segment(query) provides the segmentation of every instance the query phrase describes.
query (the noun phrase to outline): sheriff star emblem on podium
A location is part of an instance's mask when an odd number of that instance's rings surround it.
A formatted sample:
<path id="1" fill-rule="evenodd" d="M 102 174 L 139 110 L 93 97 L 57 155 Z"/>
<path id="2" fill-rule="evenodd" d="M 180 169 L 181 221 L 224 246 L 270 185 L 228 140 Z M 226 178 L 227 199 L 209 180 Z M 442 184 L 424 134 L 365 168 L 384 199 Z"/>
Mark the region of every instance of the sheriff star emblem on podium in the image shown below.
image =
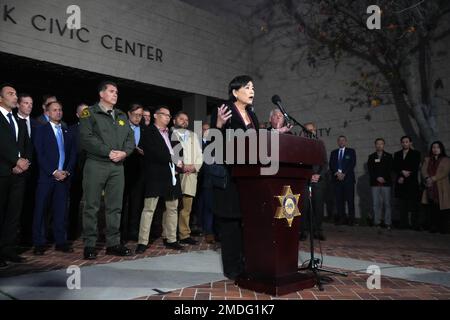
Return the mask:
<path id="1" fill-rule="evenodd" d="M 283 186 L 283 195 L 279 196 L 274 196 L 280 201 L 280 207 L 278 207 L 274 219 L 286 219 L 288 223 L 289 227 L 292 227 L 292 223 L 295 217 L 300 216 L 301 214 L 298 208 L 300 194 L 294 195 L 292 191 L 290 186 Z"/>

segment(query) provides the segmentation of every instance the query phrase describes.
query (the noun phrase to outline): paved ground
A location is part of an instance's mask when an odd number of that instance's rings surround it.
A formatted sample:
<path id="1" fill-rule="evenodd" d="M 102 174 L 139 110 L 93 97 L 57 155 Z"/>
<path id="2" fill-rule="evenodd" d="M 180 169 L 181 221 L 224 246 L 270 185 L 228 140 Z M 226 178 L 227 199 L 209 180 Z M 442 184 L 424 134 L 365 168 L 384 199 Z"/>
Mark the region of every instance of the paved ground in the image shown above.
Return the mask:
<path id="1" fill-rule="evenodd" d="M 345 258 L 349 261 L 362 260 L 379 264 L 388 264 L 397 266 L 408 267 L 412 270 L 425 269 L 431 274 L 438 274 L 448 276 L 450 272 L 450 235 L 431 234 L 423 232 L 393 230 L 389 232 L 384 230 L 380 235 L 374 228 L 326 225 L 325 231 L 328 240 L 321 243 L 322 255 Z M 325 286 L 325 291 L 321 292 L 315 288 L 276 298 L 277 299 L 443 299 L 450 300 L 450 288 L 444 280 L 441 284 L 433 284 L 408 280 L 408 275 L 403 279 L 382 276 L 382 290 L 369 290 L 366 286 L 366 281 L 369 275 L 361 271 L 351 271 L 348 278 L 332 276 L 333 282 Z M 165 249 L 159 239 L 151 247 L 144 256 L 135 256 L 124 258 L 105 256 L 103 251 L 99 254 L 99 259 L 93 262 L 82 261 L 82 245 L 79 241 L 75 243 L 75 252 L 71 254 L 57 253 L 50 249 L 44 257 L 34 257 L 30 251 L 23 253 L 29 260 L 27 264 L 11 266 L 9 269 L 0 271 L 0 277 L 4 278 L 33 273 L 64 269 L 71 265 L 77 265 L 81 267 L 96 265 L 138 260 L 143 258 L 158 257 L 181 253 Z M 276 299 L 269 296 L 241 289 L 229 281 L 217 281 L 208 283 L 199 283 L 192 287 L 175 290 L 169 293 L 159 294 L 152 292 L 145 296 L 132 298 L 137 299 L 163 300 L 194 299 L 198 300 L 211 299 Z M 198 246 L 187 246 L 185 252 L 194 252 L 202 250 L 216 250 L 216 247 L 202 243 Z M 300 242 L 300 251 L 308 251 L 308 242 Z M 317 245 L 317 253 L 320 257 L 320 250 Z M 136 244 L 130 243 L 131 248 Z M 324 265 L 328 264 L 325 258 Z"/>

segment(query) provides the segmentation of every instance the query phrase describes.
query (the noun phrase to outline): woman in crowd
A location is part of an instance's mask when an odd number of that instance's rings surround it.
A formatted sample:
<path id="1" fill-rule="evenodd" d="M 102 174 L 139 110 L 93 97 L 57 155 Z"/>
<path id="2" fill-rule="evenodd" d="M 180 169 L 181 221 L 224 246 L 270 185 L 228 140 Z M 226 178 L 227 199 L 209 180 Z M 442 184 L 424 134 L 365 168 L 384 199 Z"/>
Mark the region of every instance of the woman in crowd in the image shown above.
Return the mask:
<path id="1" fill-rule="evenodd" d="M 422 175 L 424 178 L 426 188 L 423 193 L 422 199 L 422 203 L 428 205 L 430 216 L 430 232 L 437 232 L 446 233 L 448 230 L 448 222 L 450 215 L 450 184 L 449 180 L 450 166 L 450 159 L 447 157 L 444 145 L 440 140 L 432 143 L 430 150 L 429 157 L 426 158 L 422 166 Z"/>

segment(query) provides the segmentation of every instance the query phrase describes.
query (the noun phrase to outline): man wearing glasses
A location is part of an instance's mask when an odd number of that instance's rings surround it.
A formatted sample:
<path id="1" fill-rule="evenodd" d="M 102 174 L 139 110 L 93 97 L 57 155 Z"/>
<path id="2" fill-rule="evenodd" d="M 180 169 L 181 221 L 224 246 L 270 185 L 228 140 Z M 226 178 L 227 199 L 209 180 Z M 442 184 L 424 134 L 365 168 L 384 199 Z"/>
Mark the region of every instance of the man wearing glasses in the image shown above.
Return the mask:
<path id="1" fill-rule="evenodd" d="M 140 144 L 144 152 L 145 182 L 145 194 L 144 209 L 141 217 L 138 244 L 136 250 L 136 254 L 143 254 L 148 247 L 150 227 L 151 227 L 153 217 L 159 198 L 163 198 L 166 206 L 166 210 L 163 215 L 163 233 L 165 237 L 164 245 L 168 248 L 176 250 L 181 250 L 184 248 L 177 242 L 178 206 L 178 200 L 181 196 L 181 189 L 179 180 L 177 177 L 177 170 L 181 170 L 183 167 L 181 160 L 178 164 L 173 163 L 172 157 L 174 153 L 169 135 L 168 125 L 171 118 L 170 110 L 166 107 L 160 107 L 155 111 L 154 118 L 154 124 L 149 126 L 143 133 Z"/>

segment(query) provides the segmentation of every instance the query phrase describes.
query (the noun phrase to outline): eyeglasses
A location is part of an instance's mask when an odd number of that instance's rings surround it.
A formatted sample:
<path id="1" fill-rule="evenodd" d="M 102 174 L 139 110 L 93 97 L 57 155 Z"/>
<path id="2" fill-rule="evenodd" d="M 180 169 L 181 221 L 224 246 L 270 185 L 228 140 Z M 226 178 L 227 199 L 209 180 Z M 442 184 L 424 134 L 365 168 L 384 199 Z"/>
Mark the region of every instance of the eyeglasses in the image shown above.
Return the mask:
<path id="1" fill-rule="evenodd" d="M 173 117 L 169 114 L 159 112 L 155 114 L 157 114 L 162 115 L 169 118 L 170 119 Z"/>

